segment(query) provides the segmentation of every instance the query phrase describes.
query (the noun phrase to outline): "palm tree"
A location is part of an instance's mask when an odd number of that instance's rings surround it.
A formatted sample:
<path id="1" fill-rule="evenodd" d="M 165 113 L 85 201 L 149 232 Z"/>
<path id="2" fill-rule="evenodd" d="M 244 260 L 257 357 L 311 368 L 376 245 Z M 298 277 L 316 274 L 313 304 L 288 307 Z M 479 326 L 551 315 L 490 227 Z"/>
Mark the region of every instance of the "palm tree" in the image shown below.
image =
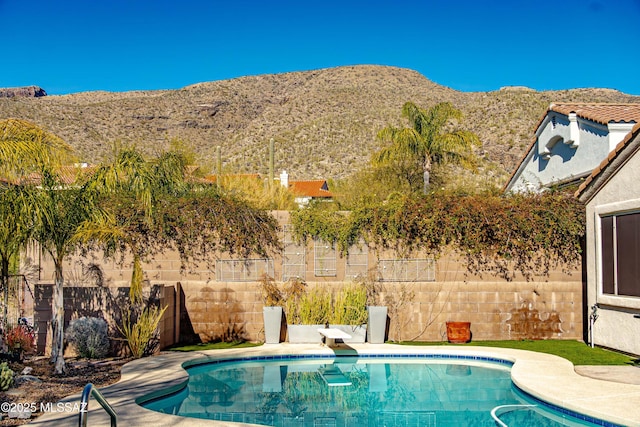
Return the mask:
<path id="1" fill-rule="evenodd" d="M 191 182 L 186 174 L 188 157 L 180 149 L 172 149 L 148 160 L 134 148 L 116 149 L 113 160 L 99 168 L 92 178 L 89 186 L 101 194 L 102 210 L 94 210 L 94 216 L 79 229 L 78 238 L 85 243 L 96 242 L 108 255 L 130 253 L 133 259 L 130 293 L 131 302 L 142 302 L 143 260 L 157 253 L 170 248 L 176 249 L 184 261 L 203 260 L 219 248 L 224 251 L 246 255 L 251 252 L 262 253 L 278 246 L 276 221 L 269 214 L 250 207 L 248 203 L 221 195 L 217 187 L 205 184 L 194 191 L 198 184 Z"/>
<path id="2" fill-rule="evenodd" d="M 94 194 L 85 186 L 67 185 L 55 174 L 45 171 L 34 205 L 35 225 L 33 232 L 33 237 L 40 245 L 42 250 L 49 254 L 53 260 L 55 272 L 52 306 L 53 313 L 51 325 L 52 337 L 52 351 L 51 358 L 56 373 L 62 373 L 66 369 L 63 356 L 64 324 L 64 305 L 63 292 L 64 286 L 63 263 L 66 258 L 76 250 L 78 243 L 76 236 L 79 228 L 91 215 L 94 203 Z"/>
<path id="3" fill-rule="evenodd" d="M 58 233 L 58 225 L 54 221 L 70 221 L 73 216 L 66 217 L 64 213 L 69 206 L 65 203 L 57 203 L 53 207 L 41 191 L 36 191 L 29 179 L 32 173 L 37 173 L 42 176 L 55 169 L 64 162 L 72 159 L 72 149 L 63 140 L 28 121 L 17 119 L 0 119 L 0 177 L 3 182 L 4 187 L 0 196 L 0 243 L 2 247 L 0 254 L 2 281 L 6 293 L 9 268 L 9 260 L 17 255 L 32 237 L 47 243 L 46 247 L 58 254 L 56 265 L 56 297 L 52 303 L 53 318 L 52 327 L 57 340 L 52 344 L 52 357 L 57 372 L 64 372 L 64 360 L 62 356 L 63 334 L 62 259 L 69 251 L 65 248 L 52 249 L 50 236 L 47 236 L 47 230 Z"/>
<path id="4" fill-rule="evenodd" d="M 104 200 L 119 201 L 111 206 L 105 206 L 103 210 L 95 210 L 92 219 L 85 222 L 79 231 L 78 238 L 85 242 L 95 241 L 101 244 L 108 253 L 117 250 L 129 250 L 133 257 L 133 265 L 130 292 L 131 302 L 140 302 L 142 298 L 142 284 L 143 280 L 142 261 L 147 246 L 141 238 L 143 234 L 149 235 L 152 225 L 159 220 L 153 215 L 156 206 L 164 196 L 181 194 L 190 187 L 185 177 L 188 156 L 179 149 L 164 152 L 155 158 L 146 159 L 142 153 L 134 147 L 122 147 L 114 145 L 112 160 L 99 167 L 90 180 L 89 187 L 101 195 Z M 124 204 L 128 205 L 127 209 L 117 209 Z M 140 222 L 139 214 L 144 217 Z"/>
<path id="5" fill-rule="evenodd" d="M 401 129 L 389 126 L 381 130 L 378 134 L 379 140 L 392 143 L 373 155 L 372 161 L 375 166 L 393 165 L 398 167 L 398 173 L 405 174 L 410 184 L 417 165 L 421 165 L 423 186 L 422 190 L 425 194 L 428 190 L 432 165 L 451 163 L 460 165 L 464 167 L 470 167 L 474 165 L 475 157 L 472 151 L 473 147 L 480 144 L 479 138 L 472 132 L 456 129 L 450 131 L 446 129 L 452 120 L 458 120 L 462 118 L 462 113 L 447 102 L 437 104 L 426 111 L 411 102 L 406 102 L 402 109 L 402 115 L 408 119 L 411 127 Z"/>

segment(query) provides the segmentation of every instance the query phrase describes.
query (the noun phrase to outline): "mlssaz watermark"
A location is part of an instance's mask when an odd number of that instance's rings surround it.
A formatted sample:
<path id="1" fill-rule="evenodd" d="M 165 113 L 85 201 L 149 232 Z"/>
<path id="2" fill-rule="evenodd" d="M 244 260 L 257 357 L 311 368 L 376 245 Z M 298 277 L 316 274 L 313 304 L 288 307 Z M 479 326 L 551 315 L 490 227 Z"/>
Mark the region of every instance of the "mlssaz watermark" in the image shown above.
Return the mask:
<path id="1" fill-rule="evenodd" d="M 38 402 L 25 403 L 7 402 L 2 402 L 0 405 L 0 412 L 9 414 L 14 413 L 23 413 L 27 412 L 34 413 L 71 413 L 88 412 L 88 402 Z"/>

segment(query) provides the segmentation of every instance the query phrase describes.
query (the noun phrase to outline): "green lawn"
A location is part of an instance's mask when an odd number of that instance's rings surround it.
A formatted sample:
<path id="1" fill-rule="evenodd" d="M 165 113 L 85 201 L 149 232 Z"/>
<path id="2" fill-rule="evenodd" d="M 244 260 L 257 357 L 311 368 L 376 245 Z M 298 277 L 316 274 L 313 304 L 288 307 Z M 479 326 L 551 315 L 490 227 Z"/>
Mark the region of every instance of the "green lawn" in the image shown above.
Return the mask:
<path id="1" fill-rule="evenodd" d="M 553 354 L 567 359 L 575 365 L 631 365 L 640 363 L 639 359 L 620 353 L 600 348 L 592 348 L 583 342 L 568 340 L 524 340 L 522 341 L 474 341 L 468 344 L 451 344 L 444 342 L 403 342 L 398 344 L 407 345 L 436 345 L 463 346 L 468 345 L 520 349 Z M 239 342 L 226 343 L 222 342 L 177 346 L 169 349 L 173 351 L 179 351 L 184 352 L 209 350 L 253 347 L 262 345 L 261 343 Z"/>
<path id="2" fill-rule="evenodd" d="M 524 340 L 522 341 L 474 341 L 468 344 L 459 344 L 419 342 L 406 342 L 400 343 L 406 345 L 441 345 L 460 346 L 468 345 L 519 349 L 552 354 L 568 359 L 575 365 L 622 365 L 639 364 L 639 359 L 620 353 L 596 347 L 592 348 L 588 345 L 582 342 L 569 340 Z"/>

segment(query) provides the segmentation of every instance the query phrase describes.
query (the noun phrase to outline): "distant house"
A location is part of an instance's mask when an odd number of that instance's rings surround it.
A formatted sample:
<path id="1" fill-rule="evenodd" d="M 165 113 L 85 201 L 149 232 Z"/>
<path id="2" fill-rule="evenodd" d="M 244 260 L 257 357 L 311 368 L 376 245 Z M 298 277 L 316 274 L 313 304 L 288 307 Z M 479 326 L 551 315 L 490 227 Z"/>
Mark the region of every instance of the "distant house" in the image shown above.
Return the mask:
<path id="1" fill-rule="evenodd" d="M 633 354 L 640 354 L 640 184 L 640 124 L 636 124 L 626 136 L 592 172 L 579 187 L 575 195 L 586 204 L 586 241 L 587 305 L 591 319 L 595 320 L 591 330 L 593 343 Z"/>
<path id="2" fill-rule="evenodd" d="M 289 181 L 287 172 L 283 171 L 280 175 L 280 184 L 288 189 L 295 194 L 295 202 L 300 206 L 304 206 L 313 200 L 320 200 L 327 201 L 332 200 L 333 195 L 328 188 L 327 180 L 294 181 Z"/>
<path id="3" fill-rule="evenodd" d="M 306 206 L 311 200 L 321 200 L 328 201 L 332 200 L 333 195 L 328 188 L 327 180 L 319 180 L 295 181 L 289 180 L 289 174 L 283 170 L 279 177 L 274 180 L 279 181 L 280 185 L 290 190 L 295 196 L 294 202 L 301 207 Z M 262 181 L 261 175 L 257 174 L 231 174 L 220 176 L 220 182 L 228 184 L 245 184 L 251 181 Z M 218 179 L 217 175 L 209 175 L 204 178 L 205 182 L 212 183 L 216 183 Z"/>
<path id="4" fill-rule="evenodd" d="M 526 191 L 540 191 L 551 186 L 561 186 L 575 184 L 588 177 L 600 163 L 632 129 L 636 123 L 640 123 L 640 104 L 551 104 L 545 115 L 541 119 L 535 131 L 535 136 L 526 153 L 505 186 L 505 191 L 521 192 Z"/>

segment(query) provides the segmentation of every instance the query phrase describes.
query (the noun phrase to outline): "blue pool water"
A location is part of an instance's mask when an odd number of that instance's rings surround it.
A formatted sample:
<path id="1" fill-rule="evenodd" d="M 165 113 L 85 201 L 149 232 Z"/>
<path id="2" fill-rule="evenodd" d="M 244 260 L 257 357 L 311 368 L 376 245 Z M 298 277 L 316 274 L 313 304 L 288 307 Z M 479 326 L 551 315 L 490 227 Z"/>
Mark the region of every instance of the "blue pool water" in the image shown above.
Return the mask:
<path id="1" fill-rule="evenodd" d="M 389 427 L 422 426 L 494 426 L 502 424 L 517 427 L 609 425 L 605 423 L 591 424 L 529 398 L 514 387 L 510 377 L 510 364 L 506 362 L 482 360 L 441 359 L 416 357 L 361 357 L 276 357 L 261 361 L 250 360 L 199 365 L 188 368 L 189 380 L 185 387 L 176 393 L 144 403 L 147 409 L 188 417 L 276 426 L 385 426 Z M 490 412 L 494 412 L 500 421 L 496 422 Z"/>

